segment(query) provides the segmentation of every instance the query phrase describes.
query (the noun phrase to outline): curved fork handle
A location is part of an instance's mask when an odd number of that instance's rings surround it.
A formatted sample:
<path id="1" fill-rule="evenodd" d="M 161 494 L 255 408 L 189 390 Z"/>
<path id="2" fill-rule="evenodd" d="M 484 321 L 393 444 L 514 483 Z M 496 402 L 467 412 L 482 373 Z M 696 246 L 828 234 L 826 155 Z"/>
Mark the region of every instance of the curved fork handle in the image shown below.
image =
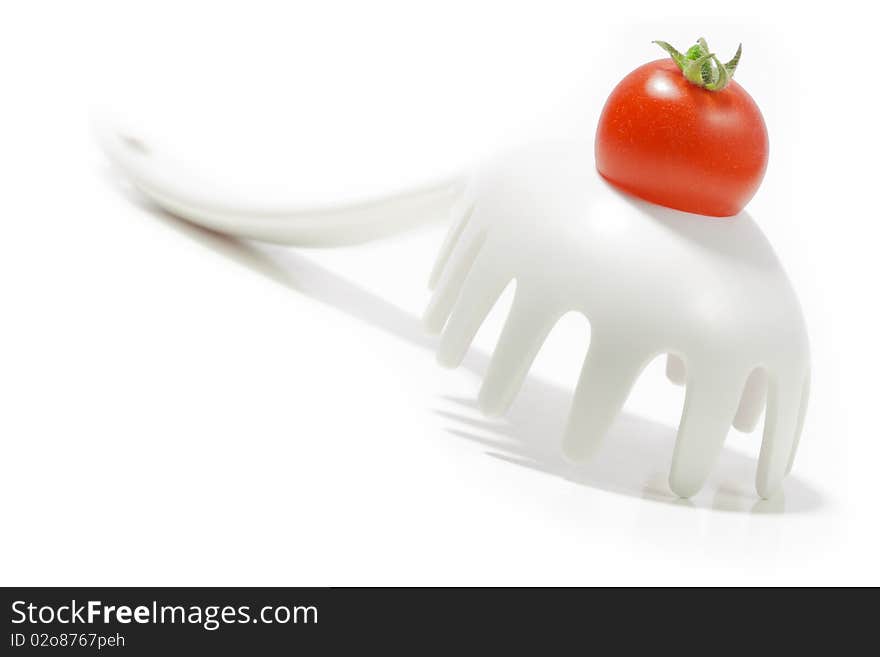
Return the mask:
<path id="1" fill-rule="evenodd" d="M 191 176 L 175 161 L 161 157 L 141 141 L 116 130 L 106 123 L 97 121 L 94 128 L 98 141 L 107 156 L 123 171 L 134 186 L 165 210 L 206 228 L 233 236 L 274 243 L 307 246 L 333 246 L 357 244 L 385 237 L 425 223 L 446 218 L 450 209 L 464 187 L 464 175 L 446 179 L 401 193 L 356 203 L 334 206 L 261 207 L 228 201 L 218 198 L 215 191 L 200 189 Z"/>

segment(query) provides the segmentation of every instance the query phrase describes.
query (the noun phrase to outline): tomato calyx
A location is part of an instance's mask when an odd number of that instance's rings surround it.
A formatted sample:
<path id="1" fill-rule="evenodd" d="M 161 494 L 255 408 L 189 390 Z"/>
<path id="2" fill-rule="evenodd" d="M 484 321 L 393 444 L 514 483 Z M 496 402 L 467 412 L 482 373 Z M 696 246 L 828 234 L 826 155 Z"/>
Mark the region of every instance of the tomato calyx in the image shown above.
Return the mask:
<path id="1" fill-rule="evenodd" d="M 721 91 L 729 84 L 732 79 L 742 54 L 742 45 L 740 44 L 733 58 L 726 63 L 722 63 L 715 54 L 711 52 L 705 39 L 701 37 L 696 44 L 692 46 L 683 54 L 665 41 L 653 41 L 668 53 L 688 81 L 710 91 Z"/>

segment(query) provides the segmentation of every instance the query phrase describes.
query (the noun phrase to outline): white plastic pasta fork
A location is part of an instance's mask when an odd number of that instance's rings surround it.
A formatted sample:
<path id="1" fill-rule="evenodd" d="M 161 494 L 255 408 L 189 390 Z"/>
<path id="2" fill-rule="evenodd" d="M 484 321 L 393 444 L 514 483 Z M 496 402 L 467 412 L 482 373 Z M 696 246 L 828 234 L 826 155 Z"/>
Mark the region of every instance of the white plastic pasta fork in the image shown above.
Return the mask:
<path id="1" fill-rule="evenodd" d="M 762 498 L 773 495 L 792 466 L 806 409 L 809 380 L 809 352 L 805 326 L 796 296 L 770 245 L 747 213 L 719 220 L 654 206 L 614 191 L 595 171 L 591 143 L 573 142 L 541 144 L 502 157 L 473 174 L 462 192 L 464 178 L 441 181 L 404 195 L 344 207 L 284 209 L 235 207 L 187 185 L 188 176 L 138 142 L 107 131 L 101 135 L 102 146 L 136 186 L 165 209 L 208 228 L 241 237 L 302 246 L 345 244 L 376 238 L 449 209 L 454 200 L 457 217 L 441 250 L 430 279 L 434 292 L 424 319 L 429 330 L 442 333 L 438 354 L 439 362 L 452 367 L 461 361 L 481 323 L 509 282 L 516 280 L 515 298 L 480 391 L 480 405 L 487 413 L 503 413 L 514 398 L 544 339 L 560 317 L 571 310 L 583 312 L 591 324 L 591 341 L 575 393 L 564 441 L 564 452 L 575 461 L 587 460 L 596 450 L 644 366 L 658 354 L 668 354 L 667 372 L 671 380 L 688 385 L 673 458 L 669 485 L 678 496 L 688 497 L 699 491 L 719 453 L 731 424 L 746 431 L 755 427 L 767 398 L 767 410 L 756 484 Z"/>

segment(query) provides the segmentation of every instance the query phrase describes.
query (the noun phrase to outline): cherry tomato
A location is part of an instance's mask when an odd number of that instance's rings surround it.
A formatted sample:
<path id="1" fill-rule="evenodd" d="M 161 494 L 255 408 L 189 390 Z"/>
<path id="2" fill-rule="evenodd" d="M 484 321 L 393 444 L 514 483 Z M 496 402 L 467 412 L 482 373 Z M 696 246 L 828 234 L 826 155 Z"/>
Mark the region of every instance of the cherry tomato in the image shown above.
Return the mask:
<path id="1" fill-rule="evenodd" d="M 688 81 L 672 59 L 662 59 L 645 64 L 627 75 L 610 94 L 600 117 L 595 143 L 596 168 L 604 178 L 620 189 L 650 202 L 692 213 L 722 217 L 737 215 L 757 191 L 765 172 L 768 156 L 768 136 L 761 112 L 749 94 L 735 80 L 719 91 L 711 91 Z"/>

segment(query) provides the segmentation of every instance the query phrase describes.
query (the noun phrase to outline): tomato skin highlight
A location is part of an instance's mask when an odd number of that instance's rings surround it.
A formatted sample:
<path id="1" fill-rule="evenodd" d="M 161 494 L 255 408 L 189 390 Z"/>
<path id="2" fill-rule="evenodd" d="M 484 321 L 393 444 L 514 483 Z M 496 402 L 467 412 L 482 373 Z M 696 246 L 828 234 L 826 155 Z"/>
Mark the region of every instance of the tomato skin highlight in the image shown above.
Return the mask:
<path id="1" fill-rule="evenodd" d="M 734 81 L 721 91 L 710 91 L 688 82 L 672 59 L 661 59 L 643 65 L 626 76 L 611 93 L 600 116 L 595 143 L 595 157 L 598 171 L 609 182 L 626 192 L 653 203 L 692 213 L 720 217 L 737 215 L 757 191 L 765 173 L 768 157 L 768 135 L 761 112 L 749 94 Z"/>

